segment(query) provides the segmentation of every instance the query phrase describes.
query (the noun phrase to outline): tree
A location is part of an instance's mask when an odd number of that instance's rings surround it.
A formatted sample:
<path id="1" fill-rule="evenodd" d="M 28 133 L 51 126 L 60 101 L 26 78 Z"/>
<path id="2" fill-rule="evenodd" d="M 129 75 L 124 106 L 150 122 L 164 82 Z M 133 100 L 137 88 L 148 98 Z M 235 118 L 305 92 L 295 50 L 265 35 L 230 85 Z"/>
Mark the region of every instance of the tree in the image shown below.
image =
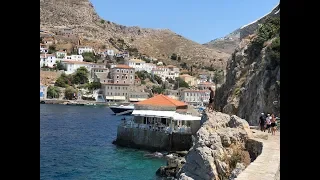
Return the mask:
<path id="1" fill-rule="evenodd" d="M 51 86 L 49 86 L 47 90 L 47 97 L 50 98 L 59 98 L 60 91 L 57 87 Z"/>
<path id="2" fill-rule="evenodd" d="M 171 56 L 172 61 L 173 60 L 177 60 L 177 54 L 173 53 Z"/>
<path id="3" fill-rule="evenodd" d="M 99 82 L 93 82 L 88 84 L 88 89 L 92 91 L 93 90 L 100 89 L 101 87 L 101 83 Z"/>
<path id="4" fill-rule="evenodd" d="M 162 94 L 163 93 L 165 89 L 164 89 L 160 86 L 154 86 L 153 85 L 152 90 L 153 93 Z"/>
<path id="5" fill-rule="evenodd" d="M 216 70 L 214 73 L 213 77 L 213 81 L 215 84 L 219 84 L 223 82 L 222 81 L 224 77 L 223 78 L 224 74 L 223 76 L 223 70 Z"/>
<path id="6" fill-rule="evenodd" d="M 67 75 L 64 73 L 62 73 L 58 78 L 55 83 L 54 86 L 61 87 L 65 88 L 66 87 L 69 85 L 72 85 L 73 77 L 71 75 Z"/>
<path id="7" fill-rule="evenodd" d="M 81 68 L 78 68 L 73 76 L 73 81 L 71 81 L 75 84 L 84 84 L 88 82 L 88 74 L 89 74 L 88 70 L 84 67 L 79 67 Z"/>
<path id="8" fill-rule="evenodd" d="M 56 48 L 55 45 L 53 45 L 49 46 L 49 48 L 48 53 L 51 54 L 56 52 Z"/>
<path id="9" fill-rule="evenodd" d="M 189 88 L 189 86 L 187 82 L 186 82 L 182 79 L 178 77 L 175 79 L 174 89 L 177 89 L 182 87 Z"/>
<path id="10" fill-rule="evenodd" d="M 97 58 L 94 54 L 93 52 L 84 52 L 82 53 L 83 59 L 84 61 L 89 62 L 97 62 Z"/>
<path id="11" fill-rule="evenodd" d="M 142 80 L 145 80 L 146 78 L 150 78 L 150 74 L 146 71 L 138 71 L 135 73 L 138 77 L 139 78 Z"/>
<path id="12" fill-rule="evenodd" d="M 73 86 L 68 86 L 65 90 L 65 98 L 69 100 L 72 100 L 75 96 L 77 94 L 77 90 L 72 87 Z"/>
<path id="13" fill-rule="evenodd" d="M 157 81 L 158 84 L 162 84 L 162 78 L 156 75 L 153 75 L 154 80 Z"/>
<path id="14" fill-rule="evenodd" d="M 61 70 L 67 71 L 66 70 L 65 66 L 60 62 L 62 61 L 57 61 L 56 63 L 56 67 L 55 65 L 56 69 Z"/>

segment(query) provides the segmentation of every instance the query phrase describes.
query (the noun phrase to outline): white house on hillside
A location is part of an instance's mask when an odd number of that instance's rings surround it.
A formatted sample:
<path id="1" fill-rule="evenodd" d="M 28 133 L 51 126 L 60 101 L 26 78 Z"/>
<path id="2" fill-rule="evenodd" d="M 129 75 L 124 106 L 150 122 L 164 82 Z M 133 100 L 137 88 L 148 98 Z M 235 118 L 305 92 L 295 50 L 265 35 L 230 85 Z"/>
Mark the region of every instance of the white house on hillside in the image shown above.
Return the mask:
<path id="1" fill-rule="evenodd" d="M 134 59 L 131 59 L 127 61 L 126 60 L 126 65 L 127 65 L 135 69 L 135 71 L 143 71 L 145 67 L 146 62 L 142 60 L 136 58 L 132 58 Z"/>
<path id="2" fill-rule="evenodd" d="M 59 50 L 61 51 L 57 51 L 56 53 L 56 57 L 60 59 L 63 59 L 67 57 L 67 52 L 63 51 Z"/>
<path id="3" fill-rule="evenodd" d="M 71 74 L 75 72 L 78 68 L 83 67 L 88 68 L 86 69 L 90 72 L 91 71 L 91 67 L 92 67 L 94 63 L 87 62 L 73 61 L 68 60 L 65 60 L 61 61 L 63 65 L 64 65 L 66 69 L 65 73 L 67 74 Z"/>
<path id="4" fill-rule="evenodd" d="M 54 67 L 54 64 L 56 64 L 56 59 L 55 55 L 51 54 L 40 54 L 40 68 L 44 66 L 46 66 L 52 68 Z"/>
<path id="5" fill-rule="evenodd" d="M 94 49 L 92 47 L 84 46 L 79 46 L 78 49 L 78 54 L 81 54 L 85 52 L 94 52 Z"/>
<path id="6" fill-rule="evenodd" d="M 83 56 L 81 55 L 70 55 L 72 56 L 67 56 L 63 59 L 70 61 L 76 61 L 83 62 Z"/>
<path id="7" fill-rule="evenodd" d="M 169 66 L 159 66 L 155 68 L 152 69 L 151 74 L 156 75 L 162 78 L 163 82 L 166 78 L 176 79 L 174 78 L 179 77 L 179 70 L 180 72 L 179 68 L 176 67 L 171 65 L 167 65 Z"/>

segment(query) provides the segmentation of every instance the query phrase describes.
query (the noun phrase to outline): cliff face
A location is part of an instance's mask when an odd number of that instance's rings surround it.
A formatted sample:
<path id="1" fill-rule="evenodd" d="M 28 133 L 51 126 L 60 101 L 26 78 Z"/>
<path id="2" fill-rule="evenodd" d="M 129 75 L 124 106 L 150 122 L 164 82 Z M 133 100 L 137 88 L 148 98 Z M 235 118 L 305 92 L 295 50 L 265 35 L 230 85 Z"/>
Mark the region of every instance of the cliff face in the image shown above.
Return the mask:
<path id="1" fill-rule="evenodd" d="M 197 133 L 193 146 L 185 157 L 186 162 L 177 175 L 179 180 L 195 180 L 200 179 L 207 180 L 232 179 L 236 177 L 249 165 L 252 160 L 249 153 L 249 149 L 245 149 L 246 143 L 248 139 L 254 137 L 247 122 L 243 119 L 236 116 L 232 116 L 218 112 L 211 113 L 206 111 L 202 117 L 204 123 Z"/>
<path id="2" fill-rule="evenodd" d="M 268 18 L 264 24 L 259 27 L 256 34 L 250 36 L 246 39 L 243 39 L 238 47 L 232 55 L 228 62 L 227 68 L 226 81 L 221 87 L 217 89 L 215 99 L 215 108 L 225 113 L 234 114 L 246 120 L 253 125 L 257 125 L 259 116 L 261 112 L 270 113 L 275 113 L 278 117 L 280 114 L 280 36 L 280 18 L 274 17 L 276 18 Z"/>
<path id="3" fill-rule="evenodd" d="M 242 28 L 237 29 L 231 33 L 226 36 L 225 37 L 216 39 L 204 44 L 206 47 L 217 49 L 221 51 L 231 55 L 237 47 L 242 39 L 252 34 L 254 34 L 259 25 L 260 24 L 264 23 L 268 18 L 275 17 L 279 17 L 280 15 L 280 2 L 271 12 L 255 21 L 252 22 L 247 25 L 240 27 Z"/>
<path id="4" fill-rule="evenodd" d="M 98 48 L 104 45 L 112 49 L 117 49 L 111 39 L 128 49 L 128 47 L 132 49 L 136 48 L 140 54 L 144 54 L 169 64 L 180 66 L 185 63 L 189 69 L 194 65 L 193 70 L 200 69 L 203 67 L 213 66 L 217 69 L 225 69 L 227 63 L 226 63 L 230 55 L 219 51 L 215 49 L 208 48 L 202 45 L 181 36 L 167 29 L 159 29 L 143 28 L 135 26 L 133 27 L 129 27 L 111 22 L 107 20 L 103 20 L 95 11 L 93 4 L 88 1 L 90 0 L 40 0 L 40 27 L 45 30 L 54 31 L 62 27 L 67 27 L 72 29 L 75 33 L 83 38 L 83 45 L 89 45 Z M 181 57 L 181 61 L 171 60 L 170 57 L 174 53 Z"/>

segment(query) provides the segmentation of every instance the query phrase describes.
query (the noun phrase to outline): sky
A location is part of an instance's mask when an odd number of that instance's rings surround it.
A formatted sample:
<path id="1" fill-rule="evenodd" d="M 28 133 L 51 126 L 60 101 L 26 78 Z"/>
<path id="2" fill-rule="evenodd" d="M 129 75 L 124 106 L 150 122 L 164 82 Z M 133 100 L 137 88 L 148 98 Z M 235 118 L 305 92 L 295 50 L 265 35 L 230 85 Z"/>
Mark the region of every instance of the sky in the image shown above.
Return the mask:
<path id="1" fill-rule="evenodd" d="M 217 38 L 223 37 L 228 34 L 241 27 L 254 21 L 270 12 L 279 2 L 279 0 L 90 0 L 99 16 L 104 19 L 121 25 L 130 26 L 138 26 L 142 28 L 146 28 L 169 29 L 189 39 L 202 44 Z"/>

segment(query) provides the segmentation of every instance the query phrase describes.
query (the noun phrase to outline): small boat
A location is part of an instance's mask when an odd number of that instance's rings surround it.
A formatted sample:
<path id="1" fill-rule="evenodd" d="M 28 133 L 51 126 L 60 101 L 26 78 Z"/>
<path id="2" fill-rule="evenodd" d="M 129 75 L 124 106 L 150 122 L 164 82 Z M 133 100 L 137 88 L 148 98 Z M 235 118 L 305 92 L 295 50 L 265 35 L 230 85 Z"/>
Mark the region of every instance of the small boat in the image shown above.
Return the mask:
<path id="1" fill-rule="evenodd" d="M 119 115 L 131 115 L 134 109 L 134 105 L 132 104 L 128 104 L 130 105 L 125 105 L 113 106 L 109 106 L 109 107 L 114 113 L 114 114 L 118 116 Z"/>

